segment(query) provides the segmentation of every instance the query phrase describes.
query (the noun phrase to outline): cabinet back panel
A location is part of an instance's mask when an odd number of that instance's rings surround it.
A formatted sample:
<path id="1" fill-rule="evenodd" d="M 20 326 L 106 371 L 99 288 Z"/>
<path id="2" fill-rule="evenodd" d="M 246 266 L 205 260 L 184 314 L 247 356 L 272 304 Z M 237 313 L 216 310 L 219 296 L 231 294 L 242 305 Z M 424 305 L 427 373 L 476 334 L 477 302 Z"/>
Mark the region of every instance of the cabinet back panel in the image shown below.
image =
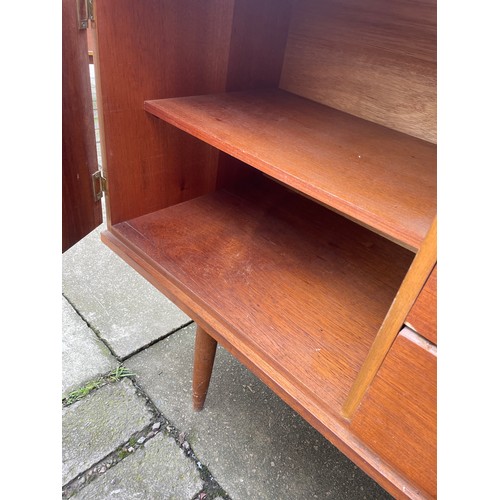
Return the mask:
<path id="1" fill-rule="evenodd" d="M 228 64 L 226 86 L 225 90 L 229 92 L 242 90 L 278 87 L 280 79 L 286 44 L 291 12 L 291 0 L 234 0 L 234 8 Z M 230 155 L 219 152 L 217 187 L 229 186 L 237 182 L 244 182 L 255 173 L 241 162 Z"/>
<path id="2" fill-rule="evenodd" d="M 94 2 L 97 31 L 97 64 L 98 90 L 101 103 L 101 127 L 103 147 L 103 164 L 109 187 L 107 211 L 109 222 L 113 224 L 195 197 L 215 189 L 217 173 L 217 152 L 207 145 L 149 116 L 143 108 L 146 99 L 225 91 L 233 9 L 233 1 L 215 0 L 210 2 L 162 0 L 107 0 Z"/>
<path id="3" fill-rule="evenodd" d="M 279 83 L 286 45 L 291 12 L 291 0 L 235 0 L 230 52 L 229 57 L 227 82 L 226 91 L 233 91 L 273 87 L 278 87 Z"/>
<path id="4" fill-rule="evenodd" d="M 436 142 L 436 0 L 297 0 L 292 17 L 280 85 L 283 89 L 324 104 L 431 142 Z"/>

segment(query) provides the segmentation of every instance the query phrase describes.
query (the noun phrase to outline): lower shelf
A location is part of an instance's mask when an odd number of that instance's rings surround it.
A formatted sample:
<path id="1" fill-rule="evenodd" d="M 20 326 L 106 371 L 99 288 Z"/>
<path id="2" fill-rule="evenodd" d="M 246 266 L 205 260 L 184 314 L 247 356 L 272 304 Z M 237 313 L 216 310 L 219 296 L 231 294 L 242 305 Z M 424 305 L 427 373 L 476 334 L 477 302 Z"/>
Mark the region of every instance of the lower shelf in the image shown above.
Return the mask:
<path id="1" fill-rule="evenodd" d="M 215 318 L 254 355 L 250 362 L 258 365 L 260 359 L 268 364 L 293 386 L 299 387 L 330 413 L 340 418 L 343 402 L 410 264 L 414 254 L 269 180 L 263 178 L 259 183 L 213 193 L 113 226 L 110 231 L 139 259 L 154 269 L 158 280 L 168 289 L 171 282 L 189 297 L 202 318 Z"/>

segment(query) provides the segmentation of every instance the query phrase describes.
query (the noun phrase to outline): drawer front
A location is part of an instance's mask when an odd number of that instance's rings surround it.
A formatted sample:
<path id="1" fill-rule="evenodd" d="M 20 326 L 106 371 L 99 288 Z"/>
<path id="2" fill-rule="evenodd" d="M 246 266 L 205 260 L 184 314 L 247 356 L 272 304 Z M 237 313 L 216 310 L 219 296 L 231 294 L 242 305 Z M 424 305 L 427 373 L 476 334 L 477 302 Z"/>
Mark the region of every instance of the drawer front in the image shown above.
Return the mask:
<path id="1" fill-rule="evenodd" d="M 436 497 L 436 428 L 437 358 L 436 347 L 408 328 L 404 328 L 398 336 L 373 382 L 351 421 L 351 429 L 356 434 L 385 461 L 389 463 L 419 489 L 422 491 L 422 498 Z"/>
<path id="2" fill-rule="evenodd" d="M 423 288 L 406 319 L 405 323 L 426 338 L 431 342 L 437 345 L 437 265 L 436 265 L 426 282 Z"/>

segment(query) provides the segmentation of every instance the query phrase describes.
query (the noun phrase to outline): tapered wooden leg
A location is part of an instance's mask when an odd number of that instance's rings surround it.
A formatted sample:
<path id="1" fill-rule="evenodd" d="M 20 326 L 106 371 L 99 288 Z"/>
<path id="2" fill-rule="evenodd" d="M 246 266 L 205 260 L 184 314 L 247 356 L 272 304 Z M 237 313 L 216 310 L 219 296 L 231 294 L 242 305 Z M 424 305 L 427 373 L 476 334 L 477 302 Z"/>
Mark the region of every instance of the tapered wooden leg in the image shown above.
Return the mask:
<path id="1" fill-rule="evenodd" d="M 217 342 L 199 326 L 197 326 L 196 334 L 194 358 L 193 379 L 193 409 L 200 412 L 203 408 L 208 390 L 217 347 Z"/>

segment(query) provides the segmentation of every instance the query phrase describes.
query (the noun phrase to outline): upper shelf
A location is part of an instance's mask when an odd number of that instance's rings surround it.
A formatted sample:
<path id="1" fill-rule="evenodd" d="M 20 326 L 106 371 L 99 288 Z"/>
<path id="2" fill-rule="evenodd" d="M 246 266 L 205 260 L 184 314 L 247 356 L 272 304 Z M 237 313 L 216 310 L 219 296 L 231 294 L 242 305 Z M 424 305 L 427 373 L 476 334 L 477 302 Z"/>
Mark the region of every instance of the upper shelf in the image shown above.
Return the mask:
<path id="1" fill-rule="evenodd" d="M 436 145 L 339 111 L 278 89 L 271 89 L 145 101 L 144 107 L 146 111 L 268 174 L 304 194 L 412 250 L 418 249 L 430 226 L 436 211 Z"/>

